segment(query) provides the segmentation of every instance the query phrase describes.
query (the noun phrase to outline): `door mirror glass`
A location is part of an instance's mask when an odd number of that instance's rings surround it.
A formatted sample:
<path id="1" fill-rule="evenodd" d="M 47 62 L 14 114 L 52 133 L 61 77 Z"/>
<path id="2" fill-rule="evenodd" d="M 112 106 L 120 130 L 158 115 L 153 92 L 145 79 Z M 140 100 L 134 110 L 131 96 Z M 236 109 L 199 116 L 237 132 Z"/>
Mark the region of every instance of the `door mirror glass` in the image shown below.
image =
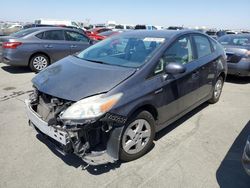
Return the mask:
<path id="1" fill-rule="evenodd" d="M 174 62 L 172 63 L 170 63 L 165 66 L 165 73 L 168 74 L 172 74 L 172 75 L 184 73 L 186 70 L 185 66 L 183 64 Z"/>

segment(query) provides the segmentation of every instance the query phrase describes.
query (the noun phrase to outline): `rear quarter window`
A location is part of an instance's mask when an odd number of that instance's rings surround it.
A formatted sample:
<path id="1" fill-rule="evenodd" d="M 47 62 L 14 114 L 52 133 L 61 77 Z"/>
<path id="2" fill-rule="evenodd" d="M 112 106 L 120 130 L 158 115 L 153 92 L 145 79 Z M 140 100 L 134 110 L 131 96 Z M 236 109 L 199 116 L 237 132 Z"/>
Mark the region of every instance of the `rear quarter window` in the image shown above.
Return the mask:
<path id="1" fill-rule="evenodd" d="M 44 32 L 43 32 L 41 33 L 40 33 L 36 35 L 35 36 L 40 39 L 43 39 Z"/>
<path id="2" fill-rule="evenodd" d="M 39 30 L 37 29 L 25 29 L 20 31 L 19 31 L 10 35 L 11 36 L 19 38 L 26 36 Z"/>

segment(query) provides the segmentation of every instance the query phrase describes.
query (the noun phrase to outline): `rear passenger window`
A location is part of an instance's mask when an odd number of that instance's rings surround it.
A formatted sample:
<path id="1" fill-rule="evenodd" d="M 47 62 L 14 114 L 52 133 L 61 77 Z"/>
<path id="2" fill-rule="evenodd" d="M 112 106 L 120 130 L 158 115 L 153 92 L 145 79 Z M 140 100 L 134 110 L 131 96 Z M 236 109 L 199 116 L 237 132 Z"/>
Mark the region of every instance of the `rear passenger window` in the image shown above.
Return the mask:
<path id="1" fill-rule="evenodd" d="M 65 32 L 66 34 L 66 40 L 69 41 L 73 41 L 84 42 L 88 42 L 89 40 L 88 38 L 83 35 L 76 32 L 71 31 L 67 31 Z"/>
<path id="2" fill-rule="evenodd" d="M 50 40 L 64 40 L 64 35 L 62 30 L 54 30 L 52 31 L 48 31 L 44 32 L 44 34 L 43 39 Z"/>
<path id="3" fill-rule="evenodd" d="M 198 58 L 199 58 L 203 57 L 212 53 L 210 43 L 208 38 L 204 36 L 196 35 L 198 36 L 194 36 L 194 39 L 196 46 Z"/>

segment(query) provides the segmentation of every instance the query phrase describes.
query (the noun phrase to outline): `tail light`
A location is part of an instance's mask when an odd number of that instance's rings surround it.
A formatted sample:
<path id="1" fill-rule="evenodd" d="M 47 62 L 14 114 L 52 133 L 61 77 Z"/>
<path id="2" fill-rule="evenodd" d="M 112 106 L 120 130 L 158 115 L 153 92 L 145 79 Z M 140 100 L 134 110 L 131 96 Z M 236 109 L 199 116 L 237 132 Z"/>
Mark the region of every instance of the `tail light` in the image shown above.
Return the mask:
<path id="1" fill-rule="evenodd" d="M 2 45 L 3 48 L 8 49 L 15 49 L 19 46 L 23 44 L 20 42 L 4 42 Z"/>

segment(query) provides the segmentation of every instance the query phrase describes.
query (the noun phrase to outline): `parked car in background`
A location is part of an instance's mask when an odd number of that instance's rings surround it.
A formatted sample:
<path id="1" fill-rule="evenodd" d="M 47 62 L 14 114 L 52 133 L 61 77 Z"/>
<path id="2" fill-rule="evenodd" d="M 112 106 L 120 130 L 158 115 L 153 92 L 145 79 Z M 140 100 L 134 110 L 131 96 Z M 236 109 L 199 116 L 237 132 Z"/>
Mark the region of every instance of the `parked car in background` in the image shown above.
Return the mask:
<path id="1" fill-rule="evenodd" d="M 246 140 L 246 145 L 245 145 L 243 154 L 242 159 L 242 163 L 245 170 L 248 175 L 250 176 L 250 136 L 249 134 L 247 141 Z"/>
<path id="2" fill-rule="evenodd" d="M 42 19 L 38 19 L 40 20 L 35 20 L 35 22 L 33 23 L 38 24 L 51 25 L 66 26 L 75 26 L 73 27 L 81 28 L 77 23 L 77 22 L 70 20 L 58 20 Z"/>
<path id="3" fill-rule="evenodd" d="M 224 49 L 218 42 L 204 34 L 192 31 L 144 31 L 140 30 L 123 33 L 97 43 L 75 56 L 70 56 L 57 62 L 35 76 L 32 81 L 35 88 L 34 92 L 26 102 L 27 113 L 31 124 L 37 129 L 39 133 L 45 134 L 49 138 L 65 153 L 74 153 L 90 165 L 97 165 L 115 161 L 119 159 L 126 161 L 134 160 L 144 155 L 151 148 L 156 133 L 204 102 L 216 103 L 220 97 L 227 71 L 226 60 Z"/>
<path id="4" fill-rule="evenodd" d="M 205 33 L 216 40 L 218 39 L 217 32 L 217 30 L 209 29 L 210 30 L 206 30 Z"/>
<path id="5" fill-rule="evenodd" d="M 23 26 L 23 29 L 26 29 L 38 27 L 59 27 L 55 25 L 38 24 L 27 24 Z"/>
<path id="6" fill-rule="evenodd" d="M 114 29 L 115 30 L 132 30 L 135 28 L 133 26 L 125 24 L 118 24 L 120 25 L 116 25 Z"/>
<path id="7" fill-rule="evenodd" d="M 157 29 L 158 30 L 162 30 L 166 29 L 162 26 L 155 25 L 155 26 Z"/>
<path id="8" fill-rule="evenodd" d="M 250 31 L 245 30 L 241 30 L 241 33 L 248 34 L 250 34 Z"/>
<path id="9" fill-rule="evenodd" d="M 170 26 L 166 29 L 171 30 L 182 30 L 185 29 L 181 26 Z"/>
<path id="10" fill-rule="evenodd" d="M 39 24 L 26 24 L 28 25 L 24 25 L 23 28 L 24 29 L 32 28 L 37 27 L 61 27 L 73 29 L 79 31 L 81 33 L 86 34 L 85 30 L 82 29 L 78 27 L 72 26 L 65 26 L 53 25 Z"/>
<path id="11" fill-rule="evenodd" d="M 224 47 L 226 51 L 227 56 L 228 70 L 228 74 L 230 74 L 240 76 L 250 76 L 250 34 L 231 34 L 229 35 L 225 35 L 219 38 L 218 40 Z"/>
<path id="12" fill-rule="evenodd" d="M 155 26 L 151 25 L 136 25 L 135 28 L 135 30 L 157 30 L 157 28 Z"/>
<path id="13" fill-rule="evenodd" d="M 107 38 L 118 34 L 123 32 L 123 30 L 118 31 L 114 31 L 110 30 L 112 31 L 108 31 L 100 33 L 99 36 L 102 37 L 102 40 Z"/>
<path id="14" fill-rule="evenodd" d="M 29 66 L 32 71 L 38 72 L 44 69 L 49 65 L 54 62 L 59 60 L 66 56 L 70 55 L 83 50 L 88 47 L 92 44 L 92 40 L 85 35 L 75 30 L 66 28 L 58 27 L 39 27 L 35 28 L 32 28 L 20 31 L 9 36 L 1 37 L 0 38 L 1 47 L 3 63 L 15 66 Z"/>
<path id="15" fill-rule="evenodd" d="M 229 30 L 225 30 L 225 32 L 227 35 L 232 34 L 240 34 L 240 32 L 238 31 Z"/>
<path id="16" fill-rule="evenodd" d="M 9 35 L 22 29 L 24 27 L 22 25 L 18 24 L 11 24 L 6 27 L 2 29 L 2 34 L 5 35 Z"/>
<path id="17" fill-rule="evenodd" d="M 102 28 L 96 28 L 86 31 L 86 35 L 90 38 L 94 40 L 103 40 L 103 37 L 99 35 L 100 33 L 108 31 L 111 31 L 111 29 L 107 28 L 100 27 Z"/>
<path id="18" fill-rule="evenodd" d="M 106 27 L 110 29 L 114 29 L 116 25 L 116 22 L 114 21 L 107 21 L 106 26 Z"/>

